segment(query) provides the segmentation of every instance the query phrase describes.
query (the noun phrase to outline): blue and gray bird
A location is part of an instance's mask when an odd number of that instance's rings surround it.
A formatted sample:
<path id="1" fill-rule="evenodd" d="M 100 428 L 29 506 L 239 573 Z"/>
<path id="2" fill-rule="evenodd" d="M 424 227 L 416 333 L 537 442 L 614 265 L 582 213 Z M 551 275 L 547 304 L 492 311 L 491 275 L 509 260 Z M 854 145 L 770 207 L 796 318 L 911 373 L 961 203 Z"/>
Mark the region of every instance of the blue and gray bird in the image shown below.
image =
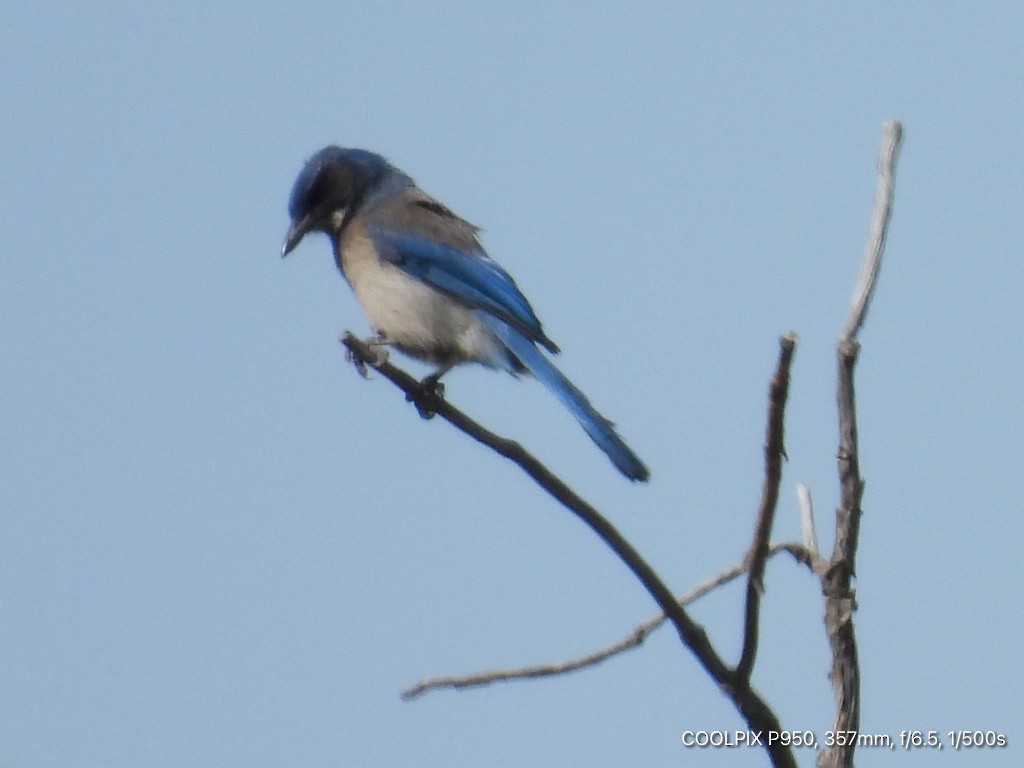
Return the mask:
<path id="1" fill-rule="evenodd" d="M 292 251 L 308 232 L 324 232 L 330 237 L 337 265 L 358 299 L 380 344 L 388 344 L 409 355 L 436 365 L 438 371 L 423 381 L 435 384 L 453 366 L 471 361 L 517 374 L 528 372 L 544 384 L 577 419 L 585 431 L 626 477 L 637 482 L 649 479 L 648 468 L 615 432 L 613 423 L 596 411 L 584 394 L 557 369 L 541 349 L 553 354 L 559 351 L 510 275 L 486 254 L 479 240 L 477 228 L 419 189 L 411 178 L 379 155 L 365 150 L 329 146 L 314 154 L 297 177 L 289 201 L 290 226 L 282 250 L 282 257 Z"/>

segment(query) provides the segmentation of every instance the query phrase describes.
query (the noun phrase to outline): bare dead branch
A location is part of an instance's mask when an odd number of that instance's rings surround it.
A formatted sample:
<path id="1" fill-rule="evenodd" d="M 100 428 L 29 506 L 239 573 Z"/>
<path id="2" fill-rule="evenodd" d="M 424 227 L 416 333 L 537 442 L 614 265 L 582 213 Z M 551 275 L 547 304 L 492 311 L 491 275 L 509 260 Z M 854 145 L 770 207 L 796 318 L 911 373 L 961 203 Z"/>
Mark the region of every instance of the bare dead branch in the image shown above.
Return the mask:
<path id="1" fill-rule="evenodd" d="M 871 224 L 860 275 L 852 300 L 850 312 L 840 338 L 853 341 L 864 322 L 880 271 L 886 238 L 891 217 L 896 163 L 902 138 L 902 125 L 897 121 L 889 121 L 883 125 L 883 139 L 878 165 L 878 183 Z"/>
<path id="2" fill-rule="evenodd" d="M 778 718 L 747 680 L 738 680 L 713 647 L 703 627 L 695 622 L 678 602 L 656 572 L 612 524 L 516 442 L 494 434 L 449 404 L 434 387 L 425 387 L 408 374 L 382 358 L 378 350 L 347 332 L 341 340 L 360 372 L 369 364 L 406 393 L 407 399 L 414 403 L 422 415 L 438 415 L 468 435 L 519 465 L 540 486 L 581 520 L 608 545 L 639 580 L 676 629 L 682 642 L 731 700 L 751 730 L 767 732 L 783 730 Z M 792 748 L 776 741 L 766 746 L 774 766 L 784 768 L 797 768 Z"/>
<path id="3" fill-rule="evenodd" d="M 791 333 L 780 338 L 780 351 L 777 369 L 770 386 L 769 409 L 765 445 L 765 472 L 761 501 L 752 542 L 746 558 L 749 564 L 746 594 L 743 648 L 736 670 L 738 679 L 749 682 L 756 656 L 759 637 L 759 619 L 760 597 L 764 590 L 763 577 L 782 475 L 782 463 L 785 455 L 784 438 L 784 420 L 789 384 L 791 364 L 798 338 Z"/>
<path id="4" fill-rule="evenodd" d="M 853 375 L 859 349 L 856 336 L 864 320 L 879 272 L 888 224 L 891 213 L 894 184 L 893 175 L 903 129 L 898 122 L 889 122 L 884 126 L 878 185 L 868 245 L 851 312 L 838 343 L 837 399 L 839 419 L 839 443 L 837 458 L 840 487 L 840 504 L 836 512 L 835 542 L 829 566 L 821 580 L 825 597 L 825 622 L 832 655 L 831 681 L 835 698 L 836 714 L 833 726 L 834 731 L 858 731 L 860 722 L 859 665 L 853 619 L 857 604 L 852 582 L 854 577 L 864 483 L 859 470 L 859 455 Z M 846 745 L 827 748 L 818 754 L 818 765 L 824 768 L 852 768 L 855 745 L 854 740 Z"/>
<path id="5" fill-rule="evenodd" d="M 489 685 L 493 683 L 561 675 L 595 666 L 619 654 L 638 647 L 666 621 L 665 612 L 660 612 L 638 625 L 625 637 L 607 646 L 577 658 L 563 662 L 489 671 L 466 675 L 430 678 L 420 681 L 403 692 L 403 698 L 413 698 L 429 691 L 447 688 L 460 689 Z M 680 605 L 686 606 L 717 588 L 729 583 L 748 570 L 748 559 L 722 571 L 677 599 Z M 781 552 L 786 552 L 813 571 L 814 567 L 813 554 L 797 542 L 776 543 L 769 548 L 768 557 L 772 557 Z"/>

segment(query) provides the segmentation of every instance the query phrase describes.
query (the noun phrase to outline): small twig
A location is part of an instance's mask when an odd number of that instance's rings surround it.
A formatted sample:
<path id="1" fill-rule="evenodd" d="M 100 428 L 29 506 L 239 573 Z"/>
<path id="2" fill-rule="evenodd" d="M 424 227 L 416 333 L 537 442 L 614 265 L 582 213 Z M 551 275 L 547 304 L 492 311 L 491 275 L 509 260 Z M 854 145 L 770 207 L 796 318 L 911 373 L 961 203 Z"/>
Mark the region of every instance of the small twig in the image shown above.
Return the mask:
<path id="1" fill-rule="evenodd" d="M 494 670 L 465 675 L 430 678 L 420 681 L 402 693 L 403 698 L 410 699 L 429 691 L 446 688 L 459 689 L 483 686 L 498 682 L 562 675 L 599 664 L 621 653 L 637 648 L 656 630 L 663 625 L 666 619 L 664 612 L 659 613 L 638 625 L 625 637 L 605 647 L 569 661 L 501 670 Z M 680 605 L 686 606 L 717 588 L 730 582 L 747 571 L 749 563 L 745 560 L 722 571 L 679 598 Z M 800 544 L 792 542 L 771 545 L 768 554 L 769 558 L 781 552 L 787 552 L 799 562 L 814 570 L 814 555 Z"/>
<path id="2" fill-rule="evenodd" d="M 801 518 L 801 525 L 804 545 L 816 558 L 820 553 L 810 489 L 805 484 L 798 484 L 796 492 Z"/>
<path id="3" fill-rule="evenodd" d="M 778 366 L 770 387 L 769 410 L 765 447 L 765 475 L 760 506 L 753 539 L 747 557 L 749 568 L 746 593 L 743 647 L 736 671 L 737 678 L 749 683 L 758 647 L 760 597 L 763 591 L 763 576 L 768 553 L 768 546 L 781 484 L 782 464 L 785 455 L 784 440 L 784 417 L 788 393 L 791 363 L 798 339 L 795 334 L 790 333 L 780 338 L 780 352 Z"/>
<path id="4" fill-rule="evenodd" d="M 857 607 L 855 592 L 852 587 L 859 534 L 864 484 L 859 471 L 859 453 L 853 375 L 859 349 L 856 336 L 864 320 L 879 272 L 891 210 L 894 185 L 893 177 L 902 131 L 899 122 L 888 122 L 884 127 L 877 192 L 865 260 L 849 317 L 837 345 L 838 370 L 837 383 L 837 399 L 839 418 L 839 445 L 837 457 L 841 499 L 836 512 L 835 542 L 829 566 L 821 580 L 825 598 L 825 623 L 832 653 L 831 681 L 835 698 L 836 714 L 833 725 L 833 731 L 858 731 L 860 719 L 860 678 L 853 614 Z M 834 746 L 819 752 L 818 765 L 824 768 L 846 768 L 853 765 L 855 739 L 842 746 Z"/>
<path id="5" fill-rule="evenodd" d="M 703 627 L 696 623 L 679 603 L 657 573 L 612 524 L 534 457 L 517 443 L 494 434 L 452 406 L 433 387 L 424 387 L 408 374 L 384 360 L 364 342 L 347 332 L 340 341 L 351 352 L 356 365 L 361 361 L 373 365 L 379 373 L 402 389 L 422 414 L 436 414 L 473 438 L 516 463 L 549 494 L 574 514 L 602 539 L 639 580 L 676 629 L 682 642 L 731 700 L 752 731 L 781 732 L 781 723 L 762 697 L 751 688 L 748 681 L 738 680 L 712 645 Z M 796 768 L 795 758 L 791 747 L 777 740 L 766 746 L 774 765 L 786 768 Z"/>

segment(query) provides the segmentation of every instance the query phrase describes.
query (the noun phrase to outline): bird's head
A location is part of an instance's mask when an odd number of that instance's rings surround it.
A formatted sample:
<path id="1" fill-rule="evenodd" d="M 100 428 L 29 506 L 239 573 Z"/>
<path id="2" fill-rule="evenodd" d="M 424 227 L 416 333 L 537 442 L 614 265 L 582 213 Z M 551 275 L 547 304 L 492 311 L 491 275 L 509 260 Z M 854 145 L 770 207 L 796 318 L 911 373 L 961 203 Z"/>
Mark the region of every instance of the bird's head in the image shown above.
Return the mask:
<path id="1" fill-rule="evenodd" d="M 296 179 L 289 200 L 288 209 L 291 223 L 282 248 L 282 257 L 294 249 L 307 233 L 315 231 L 330 232 L 337 231 L 345 220 L 345 215 L 358 207 L 368 192 L 380 186 L 395 170 L 380 156 L 364 150 L 328 146 L 314 154 L 306 163 Z"/>

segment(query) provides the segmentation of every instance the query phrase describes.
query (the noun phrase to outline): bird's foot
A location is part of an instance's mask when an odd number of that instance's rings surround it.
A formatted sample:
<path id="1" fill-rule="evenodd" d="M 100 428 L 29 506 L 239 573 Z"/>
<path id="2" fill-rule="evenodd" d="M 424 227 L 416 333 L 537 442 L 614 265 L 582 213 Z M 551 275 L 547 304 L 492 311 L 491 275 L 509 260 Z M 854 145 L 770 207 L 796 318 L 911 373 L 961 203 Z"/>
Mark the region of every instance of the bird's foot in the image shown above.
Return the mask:
<path id="1" fill-rule="evenodd" d="M 439 380 L 445 371 L 440 371 L 423 378 L 419 383 L 418 392 L 407 394 L 406 399 L 415 405 L 420 416 L 425 419 L 433 418 L 436 414 L 436 403 L 444 399 L 445 385 Z"/>
<path id="2" fill-rule="evenodd" d="M 421 388 L 430 391 L 433 396 L 443 400 L 445 393 L 445 385 L 440 381 L 441 377 L 445 371 L 439 371 L 423 378 L 420 382 Z"/>
<path id="3" fill-rule="evenodd" d="M 386 348 L 390 343 L 381 333 L 366 340 L 366 345 L 373 356 L 368 357 L 360 355 L 349 349 L 346 356 L 348 361 L 353 364 L 359 374 L 365 379 L 369 378 L 368 366 L 376 368 L 384 364 L 389 359 L 389 353 Z"/>

